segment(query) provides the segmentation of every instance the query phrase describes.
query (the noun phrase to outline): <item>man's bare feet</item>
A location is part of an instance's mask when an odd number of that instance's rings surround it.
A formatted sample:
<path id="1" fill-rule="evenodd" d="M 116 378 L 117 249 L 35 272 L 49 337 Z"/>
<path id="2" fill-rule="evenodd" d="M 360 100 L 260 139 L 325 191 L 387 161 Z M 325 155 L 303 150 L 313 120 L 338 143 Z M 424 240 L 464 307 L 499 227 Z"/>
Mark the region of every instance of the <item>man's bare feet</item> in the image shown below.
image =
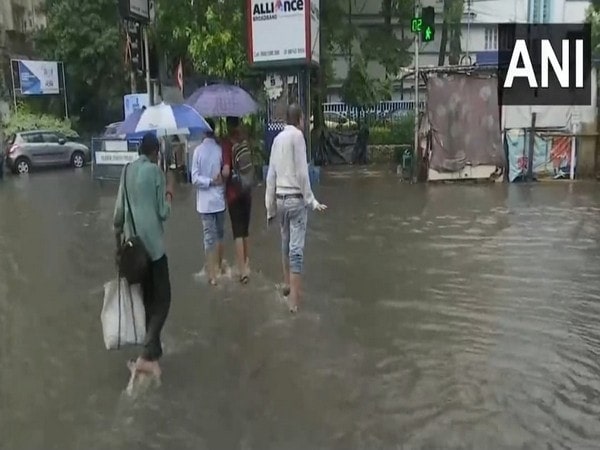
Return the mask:
<path id="1" fill-rule="evenodd" d="M 160 367 L 158 361 L 150 361 L 146 360 L 141 357 L 137 357 L 139 358 L 135 361 L 134 367 L 137 371 L 153 375 L 160 379 L 162 372 Z"/>
<path id="2" fill-rule="evenodd" d="M 288 300 L 288 305 L 290 313 L 294 314 L 298 312 L 299 306 L 292 301 L 290 300 Z"/>

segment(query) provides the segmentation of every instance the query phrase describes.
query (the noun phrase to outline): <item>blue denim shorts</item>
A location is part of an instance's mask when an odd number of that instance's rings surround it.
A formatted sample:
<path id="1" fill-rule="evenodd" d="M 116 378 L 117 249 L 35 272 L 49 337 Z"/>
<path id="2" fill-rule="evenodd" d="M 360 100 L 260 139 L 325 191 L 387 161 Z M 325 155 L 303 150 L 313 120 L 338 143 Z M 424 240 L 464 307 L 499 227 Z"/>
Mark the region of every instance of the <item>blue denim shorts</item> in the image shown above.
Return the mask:
<path id="1" fill-rule="evenodd" d="M 215 250 L 216 244 L 224 240 L 224 231 L 225 211 L 214 213 L 206 213 L 201 215 L 203 226 L 204 244 L 205 252 L 211 252 Z"/>
<path id="2" fill-rule="evenodd" d="M 277 209 L 279 217 L 281 230 L 282 252 L 284 256 L 289 258 L 290 272 L 296 274 L 301 274 L 303 269 L 305 238 L 307 225 L 308 209 L 303 199 L 299 198 L 287 198 L 285 199 L 277 199 Z"/>

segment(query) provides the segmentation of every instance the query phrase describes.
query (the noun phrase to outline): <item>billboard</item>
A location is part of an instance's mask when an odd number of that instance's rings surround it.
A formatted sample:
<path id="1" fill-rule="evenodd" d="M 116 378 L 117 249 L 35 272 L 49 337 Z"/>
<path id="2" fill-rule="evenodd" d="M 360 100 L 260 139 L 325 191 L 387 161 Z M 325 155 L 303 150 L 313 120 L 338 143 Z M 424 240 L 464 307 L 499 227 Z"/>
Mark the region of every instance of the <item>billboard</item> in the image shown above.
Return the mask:
<path id="1" fill-rule="evenodd" d="M 18 60 L 18 75 L 21 95 L 55 95 L 60 93 L 59 77 L 58 62 L 52 61 L 42 61 Z"/>
<path id="2" fill-rule="evenodd" d="M 140 23 L 146 24 L 150 22 L 151 16 L 151 9 L 149 0 L 119 0 L 119 10 L 121 15 L 123 19 L 136 21 Z"/>
<path id="3" fill-rule="evenodd" d="M 134 112 L 145 107 L 150 106 L 149 96 L 146 92 L 141 94 L 128 94 L 124 96 L 124 118 L 126 119 Z"/>
<path id="4" fill-rule="evenodd" d="M 313 46 L 318 39 L 318 24 L 319 4 L 318 0 L 276 0 L 272 1 L 256 0 L 247 0 L 248 40 L 248 57 L 251 65 L 281 65 L 281 63 L 296 64 L 309 64 L 313 62 L 318 62 L 318 48 L 316 55 L 312 55 Z"/>

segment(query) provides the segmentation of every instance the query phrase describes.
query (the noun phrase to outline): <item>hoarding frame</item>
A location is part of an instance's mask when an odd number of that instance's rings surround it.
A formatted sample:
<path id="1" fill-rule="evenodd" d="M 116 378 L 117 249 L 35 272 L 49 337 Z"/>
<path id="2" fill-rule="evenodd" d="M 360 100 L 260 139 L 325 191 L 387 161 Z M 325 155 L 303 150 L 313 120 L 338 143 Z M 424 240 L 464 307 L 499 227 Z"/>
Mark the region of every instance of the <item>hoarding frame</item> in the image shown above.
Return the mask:
<path id="1" fill-rule="evenodd" d="M 246 25 L 247 31 L 246 35 L 247 41 L 247 58 L 250 66 L 254 68 L 282 67 L 289 66 L 300 66 L 319 67 L 319 61 L 313 61 L 313 48 L 311 28 L 312 27 L 311 18 L 311 4 L 313 1 L 319 5 L 318 11 L 320 12 L 320 7 L 319 0 L 303 0 L 304 36 L 305 56 L 298 58 L 283 58 L 266 61 L 254 62 L 253 23 L 253 0 L 246 0 Z M 320 38 L 320 16 L 317 22 L 319 28 L 317 31 L 317 45 Z"/>
<path id="2" fill-rule="evenodd" d="M 149 24 L 151 21 L 151 8 L 149 0 L 119 0 L 119 11 L 122 18 L 126 20 L 130 20 L 138 22 L 145 25 Z M 141 15 L 136 13 L 131 10 L 131 5 L 132 1 L 142 1 L 147 5 L 148 16 Z"/>
<path id="3" fill-rule="evenodd" d="M 17 106 L 17 97 L 25 98 L 39 96 L 63 96 L 65 111 L 65 118 L 68 119 L 69 117 L 65 70 L 63 61 L 48 61 L 19 59 L 10 59 L 10 67 L 12 83 L 13 101 L 15 109 Z M 20 67 L 22 62 L 51 62 L 57 64 L 57 72 L 59 88 L 58 93 L 46 93 L 24 94 L 21 84 L 21 76 Z"/>

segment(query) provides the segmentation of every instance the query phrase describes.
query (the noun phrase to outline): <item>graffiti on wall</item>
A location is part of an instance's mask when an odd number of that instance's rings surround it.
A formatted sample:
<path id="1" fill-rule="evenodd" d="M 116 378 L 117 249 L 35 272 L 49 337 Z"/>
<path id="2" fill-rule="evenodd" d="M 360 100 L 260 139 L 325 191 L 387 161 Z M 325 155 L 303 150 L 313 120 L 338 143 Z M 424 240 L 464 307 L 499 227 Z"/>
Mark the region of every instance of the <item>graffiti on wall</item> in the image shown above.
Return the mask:
<path id="1" fill-rule="evenodd" d="M 551 177 L 559 179 L 569 177 L 571 161 L 571 151 L 572 137 L 551 135 L 536 132 L 534 136 L 533 173 L 535 177 Z M 518 181 L 526 176 L 529 166 L 529 145 L 530 131 L 521 129 L 506 130 L 505 136 L 507 145 L 509 169 L 509 182 Z"/>

